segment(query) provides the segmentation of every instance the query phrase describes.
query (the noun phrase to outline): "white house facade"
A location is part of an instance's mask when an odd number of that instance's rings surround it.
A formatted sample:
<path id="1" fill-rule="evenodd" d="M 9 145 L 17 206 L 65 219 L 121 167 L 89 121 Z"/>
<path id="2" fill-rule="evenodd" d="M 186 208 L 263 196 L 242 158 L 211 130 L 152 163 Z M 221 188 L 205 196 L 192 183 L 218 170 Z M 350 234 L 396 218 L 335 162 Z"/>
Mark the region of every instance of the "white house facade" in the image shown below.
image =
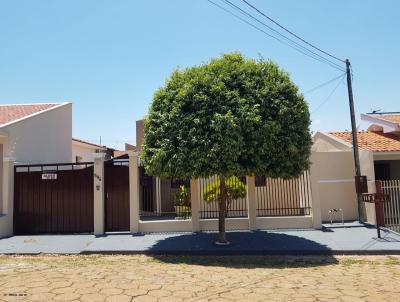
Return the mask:
<path id="1" fill-rule="evenodd" d="M 2 158 L 12 158 L 17 163 L 41 163 L 64 162 L 70 162 L 72 154 L 71 146 L 72 132 L 72 103 L 47 103 L 44 104 L 0 105 L 0 139 Z"/>
<path id="2" fill-rule="evenodd" d="M 106 153 L 107 149 L 106 147 L 95 144 L 85 141 L 74 138 L 72 138 L 72 161 L 70 162 L 93 162 L 94 160 L 95 153 Z"/>

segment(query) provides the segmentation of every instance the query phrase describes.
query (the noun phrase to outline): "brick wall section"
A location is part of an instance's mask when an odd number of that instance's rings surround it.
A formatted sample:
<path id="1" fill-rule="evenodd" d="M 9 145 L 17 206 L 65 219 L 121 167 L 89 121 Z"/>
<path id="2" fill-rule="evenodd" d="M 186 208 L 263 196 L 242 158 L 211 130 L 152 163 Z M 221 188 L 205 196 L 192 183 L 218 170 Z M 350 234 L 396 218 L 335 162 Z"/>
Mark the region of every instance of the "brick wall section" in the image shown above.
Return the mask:
<path id="1" fill-rule="evenodd" d="M 138 152 L 141 152 L 142 150 L 142 146 L 144 138 L 144 120 L 139 120 L 137 121 L 136 122 L 136 147 Z"/>

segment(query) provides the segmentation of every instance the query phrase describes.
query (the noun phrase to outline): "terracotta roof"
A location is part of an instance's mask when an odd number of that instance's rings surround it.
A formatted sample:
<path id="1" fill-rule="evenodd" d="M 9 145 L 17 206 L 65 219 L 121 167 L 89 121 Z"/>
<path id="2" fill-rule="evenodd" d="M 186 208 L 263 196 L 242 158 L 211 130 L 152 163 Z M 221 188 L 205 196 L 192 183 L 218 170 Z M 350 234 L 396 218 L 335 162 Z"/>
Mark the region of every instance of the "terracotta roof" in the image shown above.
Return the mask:
<path id="1" fill-rule="evenodd" d="M 377 118 L 392 122 L 399 123 L 400 125 L 400 114 L 384 114 L 376 116 Z"/>
<path id="2" fill-rule="evenodd" d="M 128 151 L 116 150 L 114 150 L 113 155 L 114 158 L 123 156 L 128 154 Z"/>
<path id="3" fill-rule="evenodd" d="M 366 131 L 358 132 L 358 144 L 360 149 L 362 149 L 380 152 L 400 151 L 400 137 L 392 134 L 379 132 Z M 330 132 L 330 134 L 336 137 L 341 139 L 346 142 L 352 144 L 352 136 L 351 132 Z"/>
<path id="4" fill-rule="evenodd" d="M 61 105 L 53 103 L 52 104 L 27 104 L 21 105 L 17 104 L 13 105 L 0 105 L 0 125 L 2 125 L 21 119 L 42 111 Z"/>
<path id="5" fill-rule="evenodd" d="M 73 139 L 71 140 L 76 142 L 85 144 L 96 147 L 103 149 L 104 149 L 108 148 L 105 146 L 103 146 L 96 144 L 86 141 L 80 139 L 72 138 Z"/>

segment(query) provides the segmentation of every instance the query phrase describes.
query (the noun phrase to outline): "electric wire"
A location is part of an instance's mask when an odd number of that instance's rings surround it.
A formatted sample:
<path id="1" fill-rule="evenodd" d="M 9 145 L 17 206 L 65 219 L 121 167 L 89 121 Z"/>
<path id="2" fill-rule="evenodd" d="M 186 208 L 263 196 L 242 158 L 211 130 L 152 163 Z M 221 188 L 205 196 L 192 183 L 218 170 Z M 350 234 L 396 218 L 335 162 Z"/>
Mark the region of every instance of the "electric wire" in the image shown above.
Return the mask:
<path id="1" fill-rule="evenodd" d="M 327 52 L 307 41 L 288 29 L 272 18 L 267 15 L 256 7 L 247 1 L 246 0 L 242 0 L 244 3 L 272 22 L 279 27 L 298 39 L 304 43 L 326 55 L 339 61 L 344 63 L 346 61 L 344 60 L 339 58 Z"/>
<path id="2" fill-rule="evenodd" d="M 290 44 L 285 42 L 274 36 L 250 22 L 230 11 L 224 7 L 218 4 L 211 0 L 206 0 L 209 2 L 220 9 L 228 13 L 233 16 L 252 27 L 270 37 L 285 45 L 290 47 L 309 57 L 321 62 L 329 65 L 332 67 L 344 72 L 344 69 L 338 67 L 316 57 Z"/>
<path id="3" fill-rule="evenodd" d="M 224 2 L 232 8 L 241 13 L 254 20 L 260 24 L 266 27 L 271 31 L 277 34 L 285 40 L 310 53 L 322 60 L 326 61 L 329 65 L 333 65 L 340 69 L 343 67 L 335 63 L 315 52 L 311 50 L 297 42 L 289 38 L 277 30 L 273 28 L 264 22 L 260 20 L 247 11 L 228 0 L 219 0 Z"/>
<path id="4" fill-rule="evenodd" d="M 313 114 L 317 111 L 326 103 L 327 103 L 332 96 L 338 88 L 343 81 L 345 77 L 345 73 L 341 78 L 340 80 L 324 101 L 323 101 L 310 113 Z"/>
<path id="5" fill-rule="evenodd" d="M 308 90 L 302 94 L 308 94 L 328 85 L 338 79 L 344 76 L 346 74 L 340 74 L 340 75 L 329 80 L 321 84 L 320 84 L 313 88 Z"/>

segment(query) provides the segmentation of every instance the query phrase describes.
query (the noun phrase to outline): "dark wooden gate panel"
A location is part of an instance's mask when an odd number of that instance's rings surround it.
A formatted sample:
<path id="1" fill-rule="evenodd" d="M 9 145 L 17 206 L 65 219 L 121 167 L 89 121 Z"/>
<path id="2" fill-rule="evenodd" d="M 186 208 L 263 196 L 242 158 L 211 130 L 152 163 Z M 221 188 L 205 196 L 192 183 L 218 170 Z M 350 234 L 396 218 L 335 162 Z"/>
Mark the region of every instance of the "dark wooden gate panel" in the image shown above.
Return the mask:
<path id="1" fill-rule="evenodd" d="M 14 195 L 14 233 L 18 235 L 28 234 L 88 233 L 93 232 L 93 166 L 84 165 L 64 164 L 62 165 L 51 165 L 51 167 L 56 167 L 56 171 L 46 171 L 46 165 L 15 166 L 15 172 Z M 56 179 L 43 179 L 42 174 L 49 174 L 56 175 Z"/>
<path id="2" fill-rule="evenodd" d="M 151 213 L 155 212 L 155 202 L 156 204 L 154 193 L 154 181 L 153 177 L 146 174 L 144 167 L 139 167 L 140 193 L 139 191 L 140 201 L 140 210 L 142 214 Z"/>
<path id="3" fill-rule="evenodd" d="M 129 198 L 129 166 L 125 165 L 107 165 L 106 163 L 104 172 L 105 178 L 105 228 L 107 232 L 125 231 L 129 231 L 130 227 Z"/>

